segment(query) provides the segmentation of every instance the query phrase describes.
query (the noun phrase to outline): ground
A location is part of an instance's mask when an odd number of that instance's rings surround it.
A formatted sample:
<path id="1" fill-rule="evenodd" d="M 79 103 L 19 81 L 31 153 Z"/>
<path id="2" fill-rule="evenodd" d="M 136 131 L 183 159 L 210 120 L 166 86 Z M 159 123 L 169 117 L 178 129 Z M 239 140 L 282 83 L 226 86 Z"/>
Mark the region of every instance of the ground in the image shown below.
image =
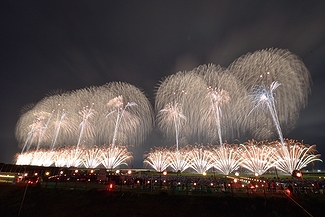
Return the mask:
<path id="1" fill-rule="evenodd" d="M 183 195 L 173 195 L 163 192 L 153 194 L 145 193 L 137 193 L 129 191 L 123 192 L 110 192 L 103 190 L 98 190 L 94 189 L 85 191 L 79 190 L 47 189 L 37 186 L 28 186 L 23 203 L 22 202 L 23 196 L 26 189 L 25 185 L 0 184 L 0 210 L 1 216 L 17 216 L 20 209 L 20 216 L 108 216 L 209 216 L 308 216 L 303 210 L 283 194 L 282 195 L 263 197 L 264 196 L 220 194 L 211 196 L 193 195 L 189 196 Z M 296 200 L 314 216 L 321 216 L 325 209 L 325 195 L 300 195 Z"/>

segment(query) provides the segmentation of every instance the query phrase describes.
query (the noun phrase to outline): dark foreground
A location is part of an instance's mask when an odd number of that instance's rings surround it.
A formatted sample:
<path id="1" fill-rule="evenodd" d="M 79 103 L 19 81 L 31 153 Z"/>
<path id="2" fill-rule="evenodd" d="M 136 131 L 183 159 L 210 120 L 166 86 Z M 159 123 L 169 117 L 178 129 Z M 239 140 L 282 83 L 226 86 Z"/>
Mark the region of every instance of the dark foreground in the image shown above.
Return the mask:
<path id="1" fill-rule="evenodd" d="M 18 185 L 0 184 L 0 216 L 18 216 L 20 211 L 20 216 L 107 216 L 171 216 L 310 216 L 300 207 L 283 194 L 264 197 L 260 195 L 234 195 L 220 194 L 212 196 L 202 196 L 170 195 L 165 192 L 155 193 L 156 194 L 125 192 L 112 192 L 94 189 L 86 191 L 55 189 L 47 189 L 35 186 L 28 186 L 23 204 L 20 210 L 21 202 L 26 189 L 24 185 Z M 325 195 L 309 195 L 292 196 L 294 199 L 313 216 L 324 216 L 325 210 Z"/>

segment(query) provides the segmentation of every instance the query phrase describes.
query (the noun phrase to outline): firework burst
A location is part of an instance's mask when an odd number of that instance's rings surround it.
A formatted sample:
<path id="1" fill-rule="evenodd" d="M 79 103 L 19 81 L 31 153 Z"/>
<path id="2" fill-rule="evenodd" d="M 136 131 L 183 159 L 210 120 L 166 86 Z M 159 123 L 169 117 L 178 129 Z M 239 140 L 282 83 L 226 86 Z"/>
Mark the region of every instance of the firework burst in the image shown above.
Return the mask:
<path id="1" fill-rule="evenodd" d="M 128 165 L 127 163 L 133 158 L 132 153 L 128 151 L 126 147 L 120 146 L 116 146 L 110 145 L 110 146 L 102 148 L 101 162 L 106 169 L 112 170 L 121 165 Z"/>
<path id="2" fill-rule="evenodd" d="M 296 141 L 294 140 L 286 140 L 285 145 L 279 146 L 277 142 L 273 143 L 273 147 L 275 147 L 277 151 L 277 155 L 275 157 L 275 163 L 277 168 L 283 172 L 287 174 L 291 174 L 295 170 L 300 170 L 305 167 L 309 164 L 315 161 L 323 161 L 319 158 L 321 154 L 314 154 L 318 151 L 316 151 L 316 146 L 314 145 L 310 146 Z"/>
<path id="3" fill-rule="evenodd" d="M 132 144 L 136 145 L 142 143 L 152 128 L 153 120 L 152 108 L 148 100 L 140 90 L 129 84 L 118 82 L 114 82 L 98 87 L 91 87 L 56 95 L 46 97 L 29 110 L 23 114 L 17 122 L 15 134 L 17 139 L 22 147 L 22 153 L 30 150 L 49 149 L 53 150 L 57 147 L 69 147 L 73 146 L 77 149 L 92 148 L 95 144 L 99 146 L 106 144 L 123 144 L 128 145 Z"/>
<path id="4" fill-rule="evenodd" d="M 258 142 L 254 140 L 252 140 L 240 145 L 240 148 L 243 149 L 241 153 L 242 157 L 242 161 L 240 165 L 242 167 L 247 169 L 255 175 L 256 174 L 261 175 L 265 173 L 267 171 L 274 166 L 275 161 L 274 161 L 276 153 L 276 151 L 272 146 L 268 146 L 268 142 Z"/>
<path id="5" fill-rule="evenodd" d="M 102 150 L 96 147 L 93 148 L 84 150 L 84 152 L 82 156 L 82 162 L 84 167 L 87 168 L 94 168 L 98 167 L 101 163 L 101 160 Z"/>
<path id="6" fill-rule="evenodd" d="M 196 105 L 200 108 L 197 108 L 198 114 L 196 119 L 193 119 L 192 124 L 200 123 L 199 127 L 202 128 L 198 132 L 204 132 L 204 137 L 209 138 L 208 143 L 213 143 L 219 139 L 219 145 L 223 144 L 223 139 L 232 140 L 239 136 L 241 127 L 243 124 L 245 109 L 246 109 L 243 105 L 245 99 L 247 95 L 246 90 L 239 80 L 226 69 L 218 65 L 208 64 L 210 65 L 202 65 L 192 70 L 192 72 L 198 75 L 205 83 L 204 89 L 198 90 L 196 91 L 200 93 L 203 100 L 202 104 Z"/>
<path id="7" fill-rule="evenodd" d="M 158 147 L 158 148 L 152 149 L 151 150 L 145 157 L 144 164 L 147 165 L 148 165 L 158 172 L 161 172 L 167 169 L 169 165 L 170 159 L 169 149 Z"/>
<path id="8" fill-rule="evenodd" d="M 252 92 L 256 86 L 263 86 L 267 87 L 276 81 L 281 83 L 281 88 L 277 89 L 277 94 L 274 100 L 277 102 L 275 107 L 281 128 L 287 132 L 291 130 L 294 127 L 299 115 L 299 111 L 306 106 L 308 95 L 310 92 L 311 78 L 308 70 L 300 58 L 287 50 L 270 48 L 249 53 L 240 57 L 233 62 L 228 68 L 235 76 L 239 78 L 245 86 L 248 92 Z M 273 139 L 275 136 L 274 131 L 261 131 L 260 128 L 272 128 L 272 117 L 263 115 L 255 115 L 246 121 L 246 127 L 255 138 L 260 139 Z M 250 104 L 249 100 L 246 104 Z"/>
<path id="9" fill-rule="evenodd" d="M 212 152 L 204 147 L 205 146 L 201 146 L 197 147 L 197 146 L 191 150 L 189 155 L 191 160 L 190 162 L 190 166 L 196 173 L 201 174 L 205 173 L 206 172 L 211 168 L 214 166 L 214 162 L 212 154 Z"/>
<path id="10" fill-rule="evenodd" d="M 242 156 L 238 150 L 238 146 L 237 145 L 233 145 L 223 144 L 225 145 L 218 147 L 211 148 L 213 160 L 213 167 L 222 174 L 224 175 L 228 175 L 233 172 L 233 171 L 238 169 L 243 160 Z"/>
<path id="11" fill-rule="evenodd" d="M 169 167 L 170 166 L 174 172 L 183 172 L 191 166 L 191 154 L 190 156 L 191 150 L 191 148 L 188 144 L 187 146 L 180 148 L 182 149 L 176 149 L 176 151 L 173 147 L 169 153 L 170 157 Z"/>

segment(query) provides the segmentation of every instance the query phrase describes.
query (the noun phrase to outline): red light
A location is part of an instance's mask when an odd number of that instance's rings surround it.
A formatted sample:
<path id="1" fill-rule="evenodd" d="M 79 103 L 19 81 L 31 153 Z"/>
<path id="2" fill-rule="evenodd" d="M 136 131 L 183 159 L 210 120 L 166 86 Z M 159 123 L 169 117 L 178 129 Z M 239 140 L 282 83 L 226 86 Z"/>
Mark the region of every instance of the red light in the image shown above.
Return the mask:
<path id="1" fill-rule="evenodd" d="M 114 189 L 114 185 L 115 184 L 111 183 L 107 186 L 107 190 L 111 191 L 112 190 Z"/>
<path id="2" fill-rule="evenodd" d="M 286 189 L 286 192 L 289 196 L 291 193 L 292 192 L 288 189 Z"/>

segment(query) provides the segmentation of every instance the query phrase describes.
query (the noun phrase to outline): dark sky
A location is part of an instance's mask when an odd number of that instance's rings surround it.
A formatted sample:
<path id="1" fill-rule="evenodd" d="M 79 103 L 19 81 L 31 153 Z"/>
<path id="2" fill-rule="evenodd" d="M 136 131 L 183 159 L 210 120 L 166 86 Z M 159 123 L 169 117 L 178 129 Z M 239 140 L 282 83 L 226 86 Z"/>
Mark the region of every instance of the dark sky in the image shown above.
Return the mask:
<path id="1" fill-rule="evenodd" d="M 1 77 L 0 162 L 11 163 L 15 153 L 20 151 L 14 135 L 14 129 L 22 108 L 28 104 L 37 102 L 50 93 L 57 90 L 72 90 L 92 86 L 98 86 L 113 81 L 121 81 L 130 83 L 142 89 L 153 103 L 154 92 L 158 82 L 167 76 L 182 70 L 189 70 L 201 64 L 214 63 L 226 67 L 238 57 L 247 53 L 270 47 L 288 49 L 300 57 L 310 71 L 313 80 L 312 93 L 307 107 L 302 111 L 296 129 L 284 136 L 317 145 L 317 150 L 325 157 L 325 95 L 324 91 L 325 79 L 325 1 L 229 1 L 179 1 L 22 1 L 4 0 L 0 2 L 1 29 L 0 34 L 0 65 Z M 155 136 L 150 136 L 144 150 L 155 143 Z"/>

